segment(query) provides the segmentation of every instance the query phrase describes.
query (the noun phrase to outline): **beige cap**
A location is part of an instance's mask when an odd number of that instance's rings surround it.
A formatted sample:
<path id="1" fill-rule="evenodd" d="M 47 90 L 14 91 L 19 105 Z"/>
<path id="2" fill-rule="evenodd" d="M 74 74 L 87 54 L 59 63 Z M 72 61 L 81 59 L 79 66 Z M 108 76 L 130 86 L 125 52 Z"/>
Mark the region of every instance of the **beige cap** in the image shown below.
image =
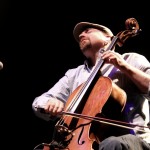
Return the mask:
<path id="1" fill-rule="evenodd" d="M 95 28 L 100 30 L 112 37 L 113 35 L 112 31 L 108 28 L 102 25 L 97 24 L 88 22 L 79 22 L 81 23 L 77 23 L 75 27 L 74 26 L 73 34 L 76 41 L 79 42 L 79 34 L 87 28 Z"/>

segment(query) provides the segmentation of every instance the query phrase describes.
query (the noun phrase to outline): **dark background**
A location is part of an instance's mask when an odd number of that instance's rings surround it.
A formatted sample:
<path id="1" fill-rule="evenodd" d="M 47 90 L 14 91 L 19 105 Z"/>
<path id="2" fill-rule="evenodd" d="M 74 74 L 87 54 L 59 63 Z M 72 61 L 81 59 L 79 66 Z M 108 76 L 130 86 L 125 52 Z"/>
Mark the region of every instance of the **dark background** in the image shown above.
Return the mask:
<path id="1" fill-rule="evenodd" d="M 142 2 L 138 7 L 133 4 L 133 6 L 127 4 L 123 10 L 122 5 L 108 9 L 106 4 L 99 5 L 96 3 L 81 6 L 80 3 L 71 2 L 66 4 L 58 2 L 55 4 L 48 1 L 20 1 L 0 0 L 0 61 L 4 63 L 4 68 L 0 72 L 0 87 L 1 92 L 0 97 L 1 107 L 0 111 L 1 121 L 1 141 L 2 145 L 7 147 L 7 148 L 32 150 L 38 144 L 45 142 L 50 142 L 52 135 L 55 122 L 46 122 L 36 117 L 33 113 L 31 106 L 34 99 L 37 96 L 48 90 L 59 78 L 63 76 L 67 69 L 75 67 L 78 65 L 83 63 L 84 59 L 83 55 L 80 52 L 78 45 L 74 39 L 72 33 L 75 24 L 81 21 L 86 21 L 93 22 L 108 26 L 112 30 L 115 35 L 119 32 L 125 29 L 125 20 L 132 17 L 136 18 L 142 31 L 138 36 L 129 39 L 124 43 L 123 47 L 118 49 L 120 53 L 131 51 L 137 52 L 143 54 L 150 60 L 149 51 L 149 34 L 150 32 L 149 25 L 150 27 L 149 18 L 146 11 L 141 13 L 141 9 L 146 10 L 146 4 L 142 5 Z"/>

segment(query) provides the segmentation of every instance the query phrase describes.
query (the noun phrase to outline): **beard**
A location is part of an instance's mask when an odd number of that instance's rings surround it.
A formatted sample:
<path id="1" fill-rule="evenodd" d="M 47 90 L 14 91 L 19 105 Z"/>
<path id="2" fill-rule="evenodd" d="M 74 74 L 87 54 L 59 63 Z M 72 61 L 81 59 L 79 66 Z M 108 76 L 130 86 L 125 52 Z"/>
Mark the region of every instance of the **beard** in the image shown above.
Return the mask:
<path id="1" fill-rule="evenodd" d="M 80 42 L 79 46 L 81 51 L 84 53 L 87 51 L 89 51 L 87 50 L 91 48 L 91 43 L 86 41 L 87 40 Z"/>

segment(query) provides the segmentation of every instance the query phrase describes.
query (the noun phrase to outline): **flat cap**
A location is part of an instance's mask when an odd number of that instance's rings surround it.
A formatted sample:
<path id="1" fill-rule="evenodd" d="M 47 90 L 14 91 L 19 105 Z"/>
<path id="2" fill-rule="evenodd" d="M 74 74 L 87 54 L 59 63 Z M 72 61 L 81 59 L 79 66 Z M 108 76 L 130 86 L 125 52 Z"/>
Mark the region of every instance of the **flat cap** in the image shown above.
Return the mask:
<path id="1" fill-rule="evenodd" d="M 102 25 L 97 24 L 88 22 L 80 22 L 76 24 L 73 30 L 73 34 L 76 41 L 79 42 L 79 36 L 81 33 L 82 32 L 87 28 L 95 28 L 102 31 L 107 34 L 111 37 L 113 36 L 113 34 L 111 30 L 107 27 Z"/>

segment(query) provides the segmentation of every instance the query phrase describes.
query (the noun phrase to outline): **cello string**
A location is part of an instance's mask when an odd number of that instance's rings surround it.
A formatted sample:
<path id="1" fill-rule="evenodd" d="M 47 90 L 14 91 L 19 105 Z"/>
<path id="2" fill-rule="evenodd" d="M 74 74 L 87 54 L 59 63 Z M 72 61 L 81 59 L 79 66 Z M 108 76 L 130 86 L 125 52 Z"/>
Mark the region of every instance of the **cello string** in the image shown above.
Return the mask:
<path id="1" fill-rule="evenodd" d="M 74 97 L 69 105 L 67 106 L 66 111 L 72 111 L 72 110 L 74 106 L 77 102 L 78 101 L 79 101 L 79 98 L 82 93 L 83 90 L 85 86 L 85 84 L 86 83 L 82 84 L 80 88 L 82 89 L 78 91 Z M 62 118 L 58 121 L 56 125 L 59 125 L 57 124 L 61 125 L 68 119 L 67 116 L 63 116 L 63 118 Z M 78 102 L 78 103 L 79 103 L 80 102 Z"/>

